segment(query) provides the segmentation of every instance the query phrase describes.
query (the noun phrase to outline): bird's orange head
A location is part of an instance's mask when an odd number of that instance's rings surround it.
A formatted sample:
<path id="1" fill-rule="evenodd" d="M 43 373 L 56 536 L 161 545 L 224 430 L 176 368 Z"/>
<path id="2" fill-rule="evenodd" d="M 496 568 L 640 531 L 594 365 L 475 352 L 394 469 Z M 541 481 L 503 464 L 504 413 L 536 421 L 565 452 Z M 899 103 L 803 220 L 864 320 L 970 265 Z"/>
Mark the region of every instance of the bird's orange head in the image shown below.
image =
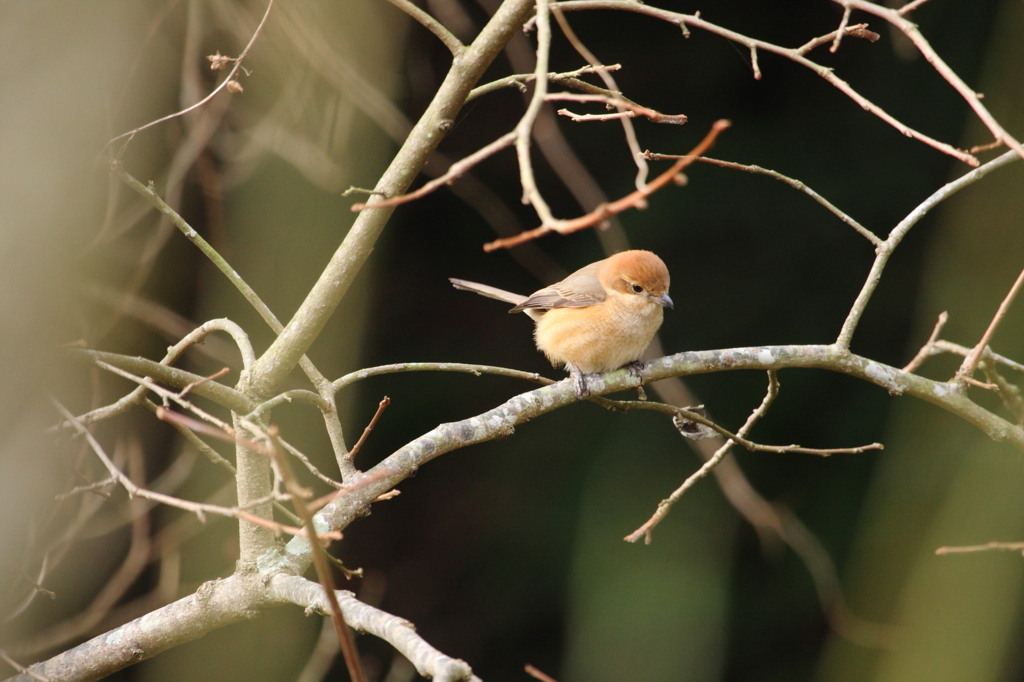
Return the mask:
<path id="1" fill-rule="evenodd" d="M 605 260 L 598 278 L 606 290 L 613 290 L 620 293 L 638 295 L 648 297 L 654 302 L 664 307 L 673 308 L 673 303 L 668 294 L 670 275 L 665 263 L 654 253 L 643 250 L 629 250 L 614 255 Z"/>

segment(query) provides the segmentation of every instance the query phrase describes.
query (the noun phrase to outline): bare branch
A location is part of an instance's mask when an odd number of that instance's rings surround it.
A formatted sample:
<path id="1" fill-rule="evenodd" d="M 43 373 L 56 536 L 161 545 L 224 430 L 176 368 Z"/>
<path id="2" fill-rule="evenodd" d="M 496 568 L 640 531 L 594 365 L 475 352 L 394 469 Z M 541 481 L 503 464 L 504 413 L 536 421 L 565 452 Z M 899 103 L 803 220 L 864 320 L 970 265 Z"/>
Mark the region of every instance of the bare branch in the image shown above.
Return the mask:
<path id="1" fill-rule="evenodd" d="M 137 368 L 140 364 L 147 366 L 147 376 L 155 376 L 173 386 L 176 379 L 185 379 L 199 389 L 197 394 L 216 400 L 213 396 L 218 394 L 223 400 L 226 391 L 234 398 L 245 400 L 243 395 L 217 382 L 203 382 L 204 377 L 168 368 L 171 362 L 176 361 L 187 349 L 200 342 L 214 331 L 223 331 L 231 335 L 238 347 L 243 359 L 243 366 L 248 367 L 254 360 L 254 354 L 248 338 L 240 326 L 227 319 L 210 320 L 195 329 L 170 348 L 159 364 L 139 358 L 128 359 L 114 354 L 105 354 L 93 351 L 82 351 L 95 360 L 99 358 L 116 365 L 123 359 L 131 368 Z M 98 408 L 78 417 L 85 424 L 90 424 L 122 414 L 142 400 L 146 389 L 141 386 L 114 403 Z M 70 423 L 65 422 L 51 427 L 51 431 L 70 427 Z M 178 382 L 181 388 L 189 384 Z"/>
<path id="2" fill-rule="evenodd" d="M 473 167 L 498 152 L 512 145 L 517 138 L 517 133 L 513 131 L 504 135 L 481 149 L 451 165 L 448 171 L 427 183 L 414 192 L 378 200 L 371 203 L 355 203 L 350 207 L 353 212 L 363 211 L 369 208 L 375 209 L 400 205 L 420 198 L 432 192 L 442 186 L 451 184 Z"/>
<path id="3" fill-rule="evenodd" d="M 394 6 L 407 14 L 430 31 L 447 47 L 454 57 L 458 57 L 465 50 L 465 46 L 444 26 L 432 16 L 408 0 L 387 0 Z"/>
<path id="4" fill-rule="evenodd" d="M 1024 451 L 1024 428 L 1012 424 L 972 402 L 945 383 L 933 381 L 854 354 L 835 345 L 753 347 L 680 353 L 648 362 L 642 373 L 642 383 L 674 377 L 728 370 L 756 369 L 764 371 L 798 367 L 826 369 L 859 378 L 879 386 L 891 393 L 911 395 L 951 412 L 980 429 L 993 439 Z M 373 481 L 348 494 L 338 496 L 319 513 L 318 517 L 328 527 L 341 530 L 366 511 L 366 507 L 426 463 L 445 453 L 481 442 L 508 437 L 518 425 L 575 402 L 571 378 L 514 397 L 491 410 L 461 421 L 442 424 L 402 447 L 362 476 Z M 595 396 L 635 388 L 637 379 L 626 369 L 588 377 L 588 385 Z M 303 540 L 291 540 L 284 559 L 289 571 L 303 572 L 310 565 L 309 549 Z M 700 420 L 699 416 L 668 406 L 689 419 Z"/>
<path id="5" fill-rule="evenodd" d="M 532 665 L 528 664 L 524 666 L 525 672 L 541 682 L 558 682 L 553 678 Z"/>
<path id="6" fill-rule="evenodd" d="M 355 371 L 345 375 L 333 382 L 334 390 L 338 391 L 361 380 L 386 374 L 422 371 L 433 371 L 467 373 L 479 376 L 485 374 L 510 377 L 538 383 L 549 384 L 554 382 L 538 374 L 524 371 L 492 366 L 460 363 L 398 363 L 367 368 Z"/>
<path id="7" fill-rule="evenodd" d="M 358 651 L 351 631 L 346 623 L 336 596 L 333 575 L 323 547 L 319 541 L 312 541 L 309 546 L 313 549 L 312 556 L 318 579 L 326 595 L 341 650 L 352 682 L 366 682 L 366 677 L 361 664 Z M 292 503 L 298 515 L 302 518 L 307 537 L 313 538 L 316 534 L 313 515 L 303 499 L 307 493 L 299 484 L 295 477 L 288 460 L 281 455 L 277 447 L 272 447 L 271 453 L 280 470 L 287 489 L 292 497 Z M 271 442 L 277 446 L 277 429 L 273 427 L 270 431 Z"/>
<path id="8" fill-rule="evenodd" d="M 507 76 L 474 88 L 466 98 L 467 103 L 482 96 L 505 88 L 516 87 L 523 91 L 526 91 L 526 84 L 536 79 L 536 73 L 529 73 Z M 587 66 L 568 72 L 548 72 L 548 82 L 563 84 L 577 89 L 588 86 L 592 88 L 601 89 L 579 80 L 578 77 L 582 75 L 604 71 L 616 71 L 621 69 L 620 63 L 611 65 Z"/>
<path id="9" fill-rule="evenodd" d="M 0 649 L 0 657 L 12 667 L 19 672 L 28 675 L 32 678 L 41 682 L 50 682 L 49 678 L 39 674 L 23 666 L 8 655 L 6 651 Z"/>
<path id="10" fill-rule="evenodd" d="M 231 82 L 236 82 L 235 78 L 242 67 L 242 63 L 262 30 L 270 13 L 274 0 L 268 0 L 268 4 L 262 19 L 245 48 L 237 58 L 228 58 L 217 55 L 211 59 L 213 69 L 219 70 L 224 63 L 233 62 L 234 66 L 223 81 L 208 95 L 194 104 L 184 109 L 151 122 L 113 138 L 107 143 L 106 147 L 121 139 L 128 138 L 127 144 L 137 133 L 200 108 L 215 97 L 221 90 L 227 88 Z M 123 146 L 117 155 L 118 159 L 123 153 L 125 148 Z"/>
<path id="11" fill-rule="evenodd" d="M 537 43 L 534 92 L 524 114 L 515 127 L 515 144 L 523 193 L 522 201 L 531 205 L 539 216 L 542 226 L 553 225 L 556 221 L 537 186 L 533 170 L 530 152 L 532 133 L 535 122 L 547 95 L 547 77 L 551 38 L 549 0 L 536 0 Z"/>
<path id="12" fill-rule="evenodd" d="M 1024 283 L 1024 269 L 1020 274 L 1002 302 L 981 339 L 959 369 L 956 376 L 957 380 L 963 381 L 971 378 L 984 351 L 999 326 Z"/>
<path id="13" fill-rule="evenodd" d="M 506 0 L 463 53 L 457 58 L 434 98 L 373 190 L 388 196 L 402 194 L 411 183 L 441 140 L 443 131 L 449 129 L 473 86 L 511 36 L 520 29 L 534 5 L 529 0 Z M 260 400 L 269 397 L 290 373 L 312 343 L 346 293 L 371 252 L 391 213 L 390 207 L 361 213 L 295 314 L 270 347 L 256 363 L 254 393 Z"/>
<path id="14" fill-rule="evenodd" d="M 469 680 L 479 682 L 466 662 L 450 657 L 433 648 L 418 635 L 410 622 L 360 602 L 351 592 L 338 590 L 334 594 L 347 623 L 355 630 L 372 634 L 390 643 L 415 666 L 420 675 L 437 680 Z M 279 574 L 270 579 L 269 588 L 271 595 L 282 603 L 291 603 L 326 615 L 329 611 L 327 599 L 319 585 L 299 576 Z"/>
<path id="15" fill-rule="evenodd" d="M 71 422 L 80 435 L 84 436 L 94 452 L 114 478 L 127 490 L 130 496 L 143 498 L 185 510 L 195 514 L 203 521 L 206 512 L 244 520 L 260 525 L 277 533 L 283 532 L 298 536 L 305 536 L 305 530 L 288 526 L 255 516 L 243 510 L 249 506 L 263 504 L 273 500 L 269 499 L 250 501 L 248 505 L 232 508 L 209 504 L 193 502 L 143 488 L 135 483 L 118 469 L 89 431 L 62 405 L 52 398 L 51 401 L 64 418 Z M 337 539 L 341 536 L 334 530 L 319 535 L 328 539 Z"/>
<path id="16" fill-rule="evenodd" d="M 906 372 L 914 372 L 922 365 L 924 361 L 934 353 L 935 344 L 942 329 L 948 320 L 948 312 L 944 311 L 939 315 L 938 319 L 928 340 L 911 361 L 902 370 Z"/>
<path id="17" fill-rule="evenodd" d="M 781 181 L 807 194 L 871 242 L 876 248 L 884 242 L 872 232 L 816 192 L 801 181 L 788 177 L 777 172 L 754 165 L 748 165 L 714 159 L 702 155 L 697 161 L 723 167 L 763 174 Z M 657 154 L 645 151 L 645 156 L 651 159 L 675 159 L 682 158 L 677 155 Z"/>
<path id="18" fill-rule="evenodd" d="M 885 242 L 877 247 L 875 259 L 867 278 L 844 323 L 836 344 L 843 348 L 848 348 L 857 325 L 869 301 L 880 281 L 882 272 L 892 254 L 908 231 L 934 207 L 960 190 L 982 178 L 990 172 L 1021 158 L 1016 152 L 1010 151 L 948 183 L 935 192 L 906 216 L 890 233 Z"/>
<path id="19" fill-rule="evenodd" d="M 905 15 L 916 9 L 929 1 L 927 0 L 914 0 L 911 2 L 909 2 L 898 10 L 900 15 Z"/>
<path id="20" fill-rule="evenodd" d="M 632 122 L 625 117 L 619 119 L 621 123 L 631 155 L 638 169 L 635 181 L 636 190 L 641 190 L 645 188 L 649 170 L 645 160 L 641 157 L 641 149 Z M 600 62 L 575 34 L 564 15 L 555 7 L 552 11 L 554 16 L 565 36 L 580 55 L 592 66 L 599 66 Z M 610 91 L 620 92 L 620 89 L 609 72 L 599 72 L 598 74 Z M 684 116 L 682 122 L 686 122 Z"/>
<path id="21" fill-rule="evenodd" d="M 591 227 L 612 216 L 630 208 L 646 208 L 646 198 L 669 183 L 675 180 L 681 171 L 712 146 L 719 133 L 723 131 L 731 125 L 727 120 L 718 120 L 712 127 L 710 131 L 700 143 L 687 155 L 681 158 L 670 168 L 644 187 L 612 203 L 602 206 L 581 217 L 570 220 L 558 221 L 552 225 L 543 224 L 537 228 L 519 234 L 513 237 L 495 240 L 484 245 L 484 251 L 489 252 L 502 248 L 509 248 L 536 238 L 553 231 L 563 234 L 567 234 Z"/>
<path id="22" fill-rule="evenodd" d="M 729 438 L 695 473 L 690 476 L 666 499 L 659 504 L 653 516 L 638 529 L 624 538 L 628 542 L 636 542 L 643 536 L 646 545 L 651 543 L 651 532 L 668 514 L 671 509 L 687 490 L 708 474 L 729 452 L 736 441 Z M 745 437 L 753 427 L 764 415 L 778 394 L 779 388 L 777 373 L 773 370 L 768 370 L 769 384 L 766 394 L 762 402 L 753 412 L 741 428 L 737 432 L 738 436 Z"/>
<path id="23" fill-rule="evenodd" d="M 619 109 L 618 114 L 610 114 L 603 117 L 597 116 L 591 116 L 576 118 L 572 120 L 612 120 L 612 118 L 643 116 L 656 123 L 683 124 L 688 118 L 684 115 L 668 115 L 638 104 L 615 95 L 591 94 L 552 93 L 546 97 L 547 101 L 599 102 L 609 107 L 615 107 Z M 558 114 L 563 114 L 564 110 L 560 110 Z"/>
<path id="24" fill-rule="evenodd" d="M 880 107 L 861 95 L 846 82 L 834 74 L 833 70 L 806 58 L 805 53 L 815 46 L 835 40 L 835 31 L 798 48 L 786 48 L 748 37 L 704 20 L 697 15 L 689 15 L 657 8 L 631 0 L 569 0 L 552 5 L 562 11 L 572 11 L 602 9 L 626 11 L 643 14 L 680 26 L 704 30 L 746 47 L 783 56 L 811 70 L 845 94 L 862 108 L 874 114 L 904 135 L 918 140 L 938 150 L 973 166 L 978 166 L 978 161 L 974 156 L 930 137 L 900 122 Z M 849 35 L 857 35 L 863 30 L 850 27 L 845 32 Z M 864 31 L 865 37 L 875 35 Z M 847 0 L 834 0 L 841 3 Z"/>
<path id="25" fill-rule="evenodd" d="M 996 140 L 1005 144 L 1024 159 L 1024 146 L 1007 132 L 995 119 L 982 103 L 979 94 L 972 90 L 939 56 L 920 32 L 915 24 L 903 16 L 909 9 L 894 10 L 865 0 L 834 0 L 848 10 L 854 8 L 881 17 L 905 34 L 933 67 L 965 100 L 978 117 L 990 131 Z"/>
<path id="26" fill-rule="evenodd" d="M 962 553 L 971 553 L 975 552 L 995 550 L 1020 552 L 1024 551 L 1024 542 L 999 542 L 993 541 L 983 545 L 961 546 L 946 546 L 940 547 L 935 550 L 936 555 L 944 555 Z"/>
<path id="27" fill-rule="evenodd" d="M 941 352 L 951 352 L 966 357 L 973 349 L 941 339 L 934 342 L 935 350 L 935 354 Z M 983 360 L 991 358 L 991 360 L 997 363 L 1020 372 L 1024 372 L 1024 364 L 1015 361 L 1002 355 L 995 353 L 989 348 L 983 353 Z"/>
<path id="28" fill-rule="evenodd" d="M 354 459 L 357 453 L 358 453 L 384 411 L 390 404 L 391 400 L 386 395 L 380 402 L 376 411 L 357 442 L 349 452 L 350 459 Z"/>
<path id="29" fill-rule="evenodd" d="M 836 53 L 838 50 L 843 36 L 849 23 L 851 13 L 851 9 L 847 6 L 844 11 L 839 27 L 835 33 L 835 37 L 832 45 L 830 48 L 830 53 Z"/>

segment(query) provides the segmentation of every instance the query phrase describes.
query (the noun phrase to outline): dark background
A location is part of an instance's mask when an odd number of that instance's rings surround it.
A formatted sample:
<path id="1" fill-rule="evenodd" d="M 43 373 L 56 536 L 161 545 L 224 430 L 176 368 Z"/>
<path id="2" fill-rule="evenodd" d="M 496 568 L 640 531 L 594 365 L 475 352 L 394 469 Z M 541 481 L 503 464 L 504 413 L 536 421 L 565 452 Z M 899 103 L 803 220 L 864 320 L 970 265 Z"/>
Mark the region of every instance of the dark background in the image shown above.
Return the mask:
<path id="1" fill-rule="evenodd" d="M 1013 553 L 934 557 L 936 546 L 1022 539 L 1021 458 L 950 415 L 839 374 L 795 369 L 781 374 L 782 394 L 752 436 L 761 442 L 837 448 L 884 441 L 884 453 L 819 457 L 735 452 L 735 458 L 757 492 L 801 518 L 836 564 L 852 613 L 872 623 L 897 625 L 877 647 L 864 647 L 834 632 L 803 562 L 773 536 L 760 535 L 732 509 L 711 477 L 697 485 L 654 532 L 651 546 L 622 542 L 701 461 L 665 418 L 651 413 L 616 414 L 589 403 L 568 407 L 518 428 L 514 437 L 441 456 L 398 487 L 402 494 L 351 526 L 334 553 L 368 576 L 347 586 L 380 607 L 414 622 L 421 636 L 445 653 L 467 660 L 484 681 L 523 680 L 528 662 L 561 680 L 728 680 L 1023 679 L 1018 640 L 1022 559 Z M 761 81 L 752 77 L 748 50 L 695 28 L 685 40 L 677 27 L 638 14 L 594 11 L 566 15 L 579 36 L 602 62 L 624 65 L 614 76 L 627 97 L 659 111 L 690 117 L 683 127 L 634 120 L 642 149 L 685 154 L 721 117 L 733 121 L 709 155 L 797 177 L 882 237 L 939 186 L 969 168 L 893 129 L 808 70 L 786 59 L 760 52 Z M 659 339 L 667 352 L 760 345 L 833 342 L 871 264 L 871 245 L 804 194 L 768 177 L 699 164 L 688 168 L 686 187 L 669 186 L 652 197 L 648 209 L 618 216 L 629 245 L 658 252 L 672 272 L 673 300 Z M 411 361 L 446 361 L 500 365 L 562 378 L 533 347 L 530 322 L 501 303 L 451 289 L 448 276 L 480 281 L 525 294 L 605 255 L 595 231 L 545 238 L 515 254 L 481 250 L 494 228 L 451 191 L 445 189 L 397 210 L 359 281 L 310 355 L 331 378 L 360 367 Z M 220 199 L 204 194 L 195 169 L 185 184 L 181 209 L 284 319 L 295 309 L 352 222 L 344 186 L 371 187 L 393 151 L 368 109 L 356 106 L 341 141 L 332 137 L 327 150 L 339 158 L 341 181 L 318 181 L 288 154 L 263 148 L 256 162 L 240 162 L 247 133 L 272 111 L 281 127 L 310 135 L 334 104 L 329 64 L 310 64 L 281 34 L 273 15 L 238 96 L 208 151 L 219 178 Z M 943 309 L 952 314 L 945 338 L 975 344 L 1022 265 L 1020 167 L 1011 166 L 964 192 L 917 224 L 894 255 L 853 339 L 852 351 L 900 367 L 911 359 Z M 962 148 L 989 142 L 961 98 L 883 21 L 853 14 L 881 35 L 877 43 L 847 37 L 836 55 L 821 46 L 809 55 L 905 124 Z M 354 443 L 385 394 L 393 400 L 358 458 L 365 469 L 433 426 L 484 412 L 531 386 L 506 378 L 443 373 L 404 373 L 364 380 L 343 395 L 347 441 Z M 1015 1 L 933 0 L 911 15 L 936 50 L 1020 139 L 1020 31 L 1024 7 Z M 316 7 L 296 31 L 324 37 L 416 120 L 444 75 L 451 57 L 435 38 L 388 6 L 366 5 L 356 22 L 345 8 Z M 123 679 L 293 679 L 305 661 L 320 623 L 295 609 L 218 632 L 119 674 Z M 112 124 L 115 133 L 175 109 L 186 4 L 146 4 L 94 19 L 135 51 L 123 63 L 114 61 L 92 99 L 123 97 Z M 226 315 L 246 326 L 262 352 L 271 334 L 180 235 L 174 234 L 141 292 L 197 322 Z M 836 28 L 843 12 L 834 2 L 665 2 L 664 6 L 782 46 L 796 46 Z M 98 257 L 81 260 L 76 252 L 96 235 L 106 195 L 104 166 L 81 165 L 92 206 L 68 233 L 72 280 L 123 285 L 135 266 L 140 227 Z M 562 117 L 557 126 L 610 199 L 632 192 L 635 171 L 618 122 L 572 123 Z M 508 88 L 467 105 L 440 148 L 449 159 L 461 158 L 514 126 L 524 108 L 523 94 Z M 686 382 L 720 423 L 735 431 L 763 396 L 767 379 L 757 372 L 688 377 Z M 183 547 L 182 594 L 232 570 L 234 523 L 215 523 Z M 507 149 L 473 171 L 506 207 L 525 230 L 537 223 L 523 204 L 514 154 Z M 182 130 L 176 123 L 142 137 L 126 157 L 126 168 L 141 179 L 160 178 Z M 328 472 L 332 461 L 318 416 L 295 404 L 274 414 L 284 432 Z M 105 350 L 159 357 L 168 340 L 125 318 L 90 343 Z M 150 476 L 160 474 L 177 450 L 173 436 L 143 413 L 131 428 L 144 430 Z M 537 151 L 534 158 L 541 190 L 559 218 L 584 212 Z M 209 9 L 202 53 L 237 53 L 243 43 Z M 76 551 L 102 567 L 116 564 L 127 534 L 83 541 Z M 1024 349 L 1019 301 L 993 346 L 1018 360 Z M 200 500 L 225 482 L 204 461 L 181 494 Z M 370 673 L 383 680 L 394 658 L 389 646 L 362 636 Z M 555 28 L 551 70 L 573 70 L 584 64 Z M 64 340 L 76 335 L 65 305 L 91 307 L 64 293 L 52 316 Z M 38 603 L 20 627 L 37 627 L 76 607 Z M 922 373 L 946 379 L 959 363 L 936 358 Z M 108 131 L 97 124 L 82 149 L 97 155 Z M 197 355 L 186 364 L 193 371 L 214 371 L 220 366 Z M 484 81 L 517 71 L 501 56 Z M 77 573 L 68 565 L 53 580 L 71 591 Z M 291 97 L 302 102 L 291 118 L 274 108 Z M 475 4 L 465 10 L 478 27 L 487 17 Z M 20 25 L 39 28 L 45 7 Z M 346 679 L 340 658 L 329 679 Z M 163 510 L 157 528 L 179 515 Z M 152 570 L 135 591 L 156 581 Z M 652 161 L 652 177 L 668 166 Z"/>

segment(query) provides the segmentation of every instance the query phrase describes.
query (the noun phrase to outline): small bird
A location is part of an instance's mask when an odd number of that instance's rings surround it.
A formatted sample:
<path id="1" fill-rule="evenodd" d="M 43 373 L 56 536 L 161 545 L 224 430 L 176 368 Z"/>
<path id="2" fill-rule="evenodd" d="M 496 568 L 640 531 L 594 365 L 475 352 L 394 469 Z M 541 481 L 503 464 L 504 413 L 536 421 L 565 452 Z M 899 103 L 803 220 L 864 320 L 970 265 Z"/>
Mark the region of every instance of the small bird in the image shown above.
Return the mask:
<path id="1" fill-rule="evenodd" d="M 673 308 L 673 303 L 668 294 L 670 275 L 663 261 L 654 253 L 643 250 L 628 250 L 583 267 L 559 282 L 524 296 L 485 285 L 454 278 L 449 279 L 455 287 L 514 304 L 509 313 L 524 312 L 536 321 L 535 340 L 537 346 L 555 366 L 563 366 L 570 373 L 577 398 L 589 396 L 585 375 L 613 370 L 625 366 L 638 375 L 643 366 L 639 359 L 663 322 L 663 307 Z"/>

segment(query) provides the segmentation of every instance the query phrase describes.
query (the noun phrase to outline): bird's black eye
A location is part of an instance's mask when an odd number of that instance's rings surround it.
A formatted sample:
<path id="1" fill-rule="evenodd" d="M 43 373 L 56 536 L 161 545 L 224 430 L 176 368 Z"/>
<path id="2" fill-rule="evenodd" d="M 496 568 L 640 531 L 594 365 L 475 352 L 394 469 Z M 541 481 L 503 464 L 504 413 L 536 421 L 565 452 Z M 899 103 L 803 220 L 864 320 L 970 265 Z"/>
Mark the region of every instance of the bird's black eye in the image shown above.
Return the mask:
<path id="1" fill-rule="evenodd" d="M 642 286 L 638 284 L 632 284 L 631 287 L 632 291 L 637 294 L 643 293 L 644 290 Z"/>

